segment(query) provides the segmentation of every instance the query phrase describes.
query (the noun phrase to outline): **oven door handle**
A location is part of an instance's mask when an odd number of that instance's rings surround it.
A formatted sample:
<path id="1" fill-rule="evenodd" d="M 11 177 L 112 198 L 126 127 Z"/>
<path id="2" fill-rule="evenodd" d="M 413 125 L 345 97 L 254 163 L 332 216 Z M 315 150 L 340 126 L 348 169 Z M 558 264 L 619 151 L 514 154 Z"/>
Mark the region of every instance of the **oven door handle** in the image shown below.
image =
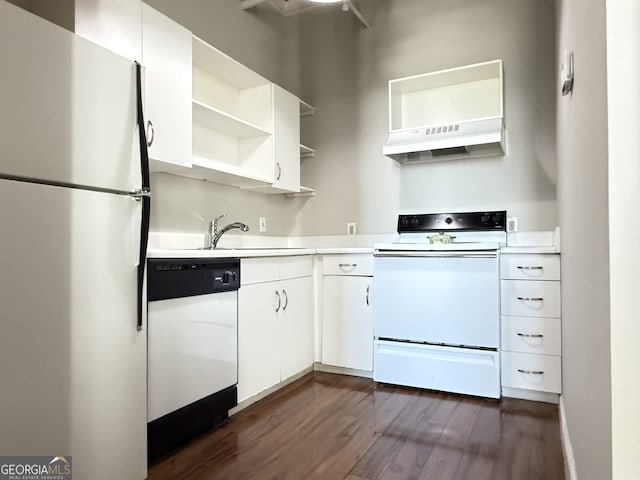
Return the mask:
<path id="1" fill-rule="evenodd" d="M 408 251 L 406 252 L 402 251 L 378 251 L 374 253 L 374 257 L 389 258 L 410 258 L 414 257 L 419 258 L 427 257 L 450 258 L 497 258 L 497 252 L 482 252 L 478 251 L 458 252 L 434 251 L 424 252 Z"/>

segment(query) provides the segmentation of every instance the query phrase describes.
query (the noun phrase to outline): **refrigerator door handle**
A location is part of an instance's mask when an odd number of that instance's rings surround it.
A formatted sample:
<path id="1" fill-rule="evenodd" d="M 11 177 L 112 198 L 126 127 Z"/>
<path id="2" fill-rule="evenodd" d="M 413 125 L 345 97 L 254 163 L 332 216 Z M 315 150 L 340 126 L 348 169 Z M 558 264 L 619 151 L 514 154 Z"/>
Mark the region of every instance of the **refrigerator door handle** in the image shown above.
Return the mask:
<path id="1" fill-rule="evenodd" d="M 141 203 L 142 210 L 141 214 L 139 254 L 137 269 L 137 321 L 136 326 L 138 332 L 143 329 L 144 305 L 144 287 L 146 260 L 150 221 L 150 199 L 149 195 L 142 194 L 134 195 L 134 198 Z"/>
<path id="2" fill-rule="evenodd" d="M 132 196 L 142 203 L 142 210 L 140 230 L 139 256 L 137 270 L 137 331 L 141 331 L 143 327 L 144 300 L 144 285 L 146 261 L 150 221 L 150 188 L 149 159 L 143 110 L 142 93 L 142 66 L 135 61 L 136 75 L 137 119 L 140 153 L 142 186 L 140 191 L 134 193 Z"/>
<path id="3" fill-rule="evenodd" d="M 135 62 L 136 72 L 137 111 L 137 121 L 139 136 L 140 153 L 141 169 L 142 189 L 143 192 L 150 192 L 149 157 L 147 147 L 147 142 L 143 110 L 142 93 L 142 67 L 139 62 Z"/>

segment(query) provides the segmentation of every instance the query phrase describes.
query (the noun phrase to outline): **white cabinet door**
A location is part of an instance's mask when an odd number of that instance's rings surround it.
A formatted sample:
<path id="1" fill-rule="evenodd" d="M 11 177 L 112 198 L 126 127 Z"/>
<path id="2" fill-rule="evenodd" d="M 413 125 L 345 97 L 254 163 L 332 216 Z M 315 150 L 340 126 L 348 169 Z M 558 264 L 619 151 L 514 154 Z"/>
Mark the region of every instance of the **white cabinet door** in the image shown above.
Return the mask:
<path id="1" fill-rule="evenodd" d="M 191 32 L 146 4 L 143 7 L 143 64 L 145 68 L 145 116 L 152 171 L 170 171 L 177 166 L 191 166 L 192 112 L 191 106 L 192 98 L 192 37 Z"/>
<path id="2" fill-rule="evenodd" d="M 304 277 L 279 282 L 282 299 L 282 307 L 279 313 L 280 331 L 281 375 L 281 380 L 284 380 L 312 365 L 314 360 L 314 334 L 313 311 L 313 286 L 311 277 Z"/>
<path id="3" fill-rule="evenodd" d="M 274 85 L 274 161 L 275 173 L 273 187 L 285 191 L 298 192 L 300 185 L 300 156 L 299 152 L 300 134 L 299 99 L 279 86 Z"/>
<path id="4" fill-rule="evenodd" d="M 141 61 L 142 49 L 142 0 L 75 0 L 75 32 L 79 35 L 112 51 L 130 60 Z"/>
<path id="5" fill-rule="evenodd" d="M 373 314 L 370 302 L 372 277 L 346 276 L 324 276 L 322 341 L 322 362 L 325 364 L 370 371 L 373 369 Z"/>
<path id="6" fill-rule="evenodd" d="M 278 306 L 282 307 L 282 301 L 278 299 L 279 282 L 267 282 L 240 286 L 238 294 L 238 339 L 239 343 L 238 352 L 238 400 L 242 401 L 275 385 L 280 382 L 280 355 L 278 317 L 276 310 Z"/>

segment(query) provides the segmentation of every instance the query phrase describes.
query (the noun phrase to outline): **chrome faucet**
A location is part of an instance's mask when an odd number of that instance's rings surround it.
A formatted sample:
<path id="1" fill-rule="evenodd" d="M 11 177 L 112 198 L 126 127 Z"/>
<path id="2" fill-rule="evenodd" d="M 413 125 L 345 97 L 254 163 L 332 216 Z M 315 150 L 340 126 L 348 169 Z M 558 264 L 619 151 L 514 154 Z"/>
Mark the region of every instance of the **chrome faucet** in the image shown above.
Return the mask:
<path id="1" fill-rule="evenodd" d="M 224 214 L 210 221 L 209 226 L 209 248 L 213 249 L 217 248 L 217 244 L 222 236 L 228 231 L 234 229 L 239 229 L 243 232 L 249 231 L 249 227 L 245 224 L 240 222 L 234 222 L 227 225 L 220 229 L 218 229 L 218 221 L 227 215 Z"/>

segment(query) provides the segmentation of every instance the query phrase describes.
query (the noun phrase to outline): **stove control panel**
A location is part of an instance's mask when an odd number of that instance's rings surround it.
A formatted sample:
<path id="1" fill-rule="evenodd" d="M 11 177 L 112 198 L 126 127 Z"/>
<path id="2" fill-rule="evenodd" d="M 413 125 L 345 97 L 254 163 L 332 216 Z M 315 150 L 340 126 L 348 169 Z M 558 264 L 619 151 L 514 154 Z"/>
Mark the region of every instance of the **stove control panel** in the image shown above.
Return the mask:
<path id="1" fill-rule="evenodd" d="M 421 214 L 399 215 L 397 229 L 398 233 L 422 232 L 447 231 L 506 231 L 507 211 L 490 211 L 488 212 L 437 213 L 435 214 Z"/>

